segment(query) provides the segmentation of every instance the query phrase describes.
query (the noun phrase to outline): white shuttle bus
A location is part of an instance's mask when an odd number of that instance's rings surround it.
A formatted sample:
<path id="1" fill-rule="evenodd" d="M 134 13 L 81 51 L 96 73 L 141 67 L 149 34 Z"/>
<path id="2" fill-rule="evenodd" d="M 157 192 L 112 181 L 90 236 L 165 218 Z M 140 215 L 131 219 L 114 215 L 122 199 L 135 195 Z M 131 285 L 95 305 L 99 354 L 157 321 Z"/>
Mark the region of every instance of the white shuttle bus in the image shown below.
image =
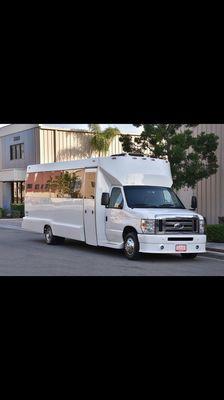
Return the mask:
<path id="1" fill-rule="evenodd" d="M 26 181 L 25 214 L 22 227 L 26 230 L 44 234 L 47 244 L 56 244 L 67 238 L 85 242 L 91 245 L 108 247 L 123 250 L 128 259 L 134 259 L 141 253 L 179 254 L 187 258 L 194 258 L 199 253 L 205 252 L 206 245 L 205 224 L 203 216 L 196 213 L 196 198 L 192 197 L 192 210 L 187 210 L 172 189 L 173 184 L 169 161 L 125 153 L 103 158 L 96 158 L 74 161 L 35 165 L 28 167 Z"/>

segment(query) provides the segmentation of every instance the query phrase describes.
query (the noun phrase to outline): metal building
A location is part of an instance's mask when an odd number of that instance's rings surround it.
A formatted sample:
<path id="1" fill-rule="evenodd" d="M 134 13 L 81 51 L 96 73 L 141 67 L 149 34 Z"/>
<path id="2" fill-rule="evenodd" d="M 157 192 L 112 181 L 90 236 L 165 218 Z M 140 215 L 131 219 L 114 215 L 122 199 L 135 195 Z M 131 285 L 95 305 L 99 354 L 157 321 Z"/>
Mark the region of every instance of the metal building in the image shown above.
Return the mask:
<path id="1" fill-rule="evenodd" d="M 216 153 L 219 167 L 217 173 L 211 176 L 207 179 L 204 179 L 197 184 L 194 190 L 185 188 L 180 190 L 178 194 L 187 207 L 190 207 L 190 201 L 192 194 L 196 195 L 198 199 L 198 212 L 206 217 L 208 224 L 219 224 L 219 217 L 224 217 L 224 124 L 199 124 L 194 130 L 194 134 L 196 135 L 201 132 L 214 133 L 219 137 L 219 144 Z"/>

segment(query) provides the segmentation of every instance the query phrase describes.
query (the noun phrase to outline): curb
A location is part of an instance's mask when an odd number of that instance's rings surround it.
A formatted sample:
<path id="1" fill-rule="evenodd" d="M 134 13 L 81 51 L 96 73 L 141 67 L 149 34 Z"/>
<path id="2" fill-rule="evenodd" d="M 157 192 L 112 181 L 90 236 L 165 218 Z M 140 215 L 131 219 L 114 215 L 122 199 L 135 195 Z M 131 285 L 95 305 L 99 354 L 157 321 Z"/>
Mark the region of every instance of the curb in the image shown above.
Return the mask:
<path id="1" fill-rule="evenodd" d="M 224 253 L 224 250 L 222 249 L 215 248 L 211 248 L 207 247 L 206 250 L 208 251 L 220 253 Z"/>
<path id="2" fill-rule="evenodd" d="M 212 258 L 224 261 L 224 253 L 215 251 L 208 251 L 202 255 L 201 256 L 201 257 L 206 258 Z"/>

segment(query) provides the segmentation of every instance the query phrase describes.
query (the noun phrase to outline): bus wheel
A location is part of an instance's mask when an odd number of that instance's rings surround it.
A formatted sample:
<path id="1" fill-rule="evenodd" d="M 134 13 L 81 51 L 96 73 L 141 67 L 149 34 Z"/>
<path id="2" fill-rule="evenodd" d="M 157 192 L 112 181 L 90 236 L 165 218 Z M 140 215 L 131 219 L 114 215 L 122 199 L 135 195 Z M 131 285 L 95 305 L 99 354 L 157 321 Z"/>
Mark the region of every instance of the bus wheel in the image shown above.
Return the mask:
<path id="1" fill-rule="evenodd" d="M 56 237 L 53 235 L 52 230 L 50 226 L 46 226 L 44 230 L 44 232 L 45 240 L 48 245 L 56 244 Z"/>
<path id="2" fill-rule="evenodd" d="M 134 232 L 130 232 L 125 236 L 124 245 L 124 252 L 126 257 L 130 260 L 136 260 L 139 256 L 139 244 L 137 236 L 138 235 Z"/>

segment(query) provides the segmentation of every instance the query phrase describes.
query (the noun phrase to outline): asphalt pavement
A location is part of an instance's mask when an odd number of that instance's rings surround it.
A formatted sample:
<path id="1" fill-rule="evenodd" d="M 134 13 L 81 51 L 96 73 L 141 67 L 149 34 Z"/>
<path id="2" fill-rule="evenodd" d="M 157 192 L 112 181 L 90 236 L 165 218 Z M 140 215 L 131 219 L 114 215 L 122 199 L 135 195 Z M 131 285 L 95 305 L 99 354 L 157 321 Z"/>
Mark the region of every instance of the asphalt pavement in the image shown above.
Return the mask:
<path id="1" fill-rule="evenodd" d="M 21 221 L 14 221 L 1 221 L 0 226 L 0 276 L 224 276 L 224 255 L 211 252 L 199 256 L 193 260 L 184 260 L 178 255 L 154 255 L 144 254 L 138 261 L 130 261 L 125 258 L 122 251 L 118 250 L 90 246 L 80 242 L 66 240 L 64 244 L 53 246 L 46 245 L 43 236 L 39 234 L 27 232 L 21 229 Z"/>

